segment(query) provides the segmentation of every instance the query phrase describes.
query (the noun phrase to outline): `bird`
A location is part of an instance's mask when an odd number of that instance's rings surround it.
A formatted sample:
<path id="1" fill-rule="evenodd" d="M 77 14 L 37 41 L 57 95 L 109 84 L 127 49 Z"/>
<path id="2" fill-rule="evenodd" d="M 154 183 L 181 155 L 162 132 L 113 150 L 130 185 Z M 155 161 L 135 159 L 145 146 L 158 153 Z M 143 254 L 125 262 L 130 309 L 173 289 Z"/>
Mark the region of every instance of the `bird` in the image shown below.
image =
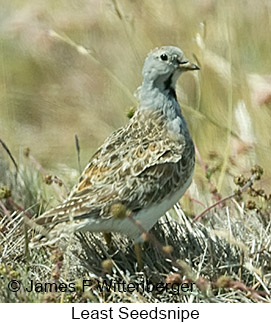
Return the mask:
<path id="1" fill-rule="evenodd" d="M 162 216 L 182 197 L 190 185 L 192 180 L 195 162 L 195 151 L 193 142 L 176 96 L 176 84 L 179 77 L 183 72 L 199 70 L 198 66 L 190 62 L 184 55 L 182 50 L 174 46 L 165 46 L 152 50 L 146 57 L 142 71 L 143 80 L 138 92 L 138 106 L 133 116 L 127 124 L 112 133 L 104 142 L 92 157 L 80 177 L 79 181 L 73 188 L 65 201 L 37 217 L 35 225 L 42 228 L 41 234 L 50 239 L 59 236 L 61 232 L 103 232 L 107 238 L 114 232 L 123 234 L 136 242 L 140 240 L 143 232 L 148 232 L 158 220 Z"/>

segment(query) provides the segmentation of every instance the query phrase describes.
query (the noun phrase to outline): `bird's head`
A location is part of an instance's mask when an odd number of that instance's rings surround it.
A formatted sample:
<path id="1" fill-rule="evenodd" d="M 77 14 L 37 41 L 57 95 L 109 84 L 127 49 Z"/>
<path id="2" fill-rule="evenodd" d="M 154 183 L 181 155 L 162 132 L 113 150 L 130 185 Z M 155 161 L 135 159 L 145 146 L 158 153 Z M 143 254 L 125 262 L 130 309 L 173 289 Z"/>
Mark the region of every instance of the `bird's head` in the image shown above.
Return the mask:
<path id="1" fill-rule="evenodd" d="M 163 91 L 169 90 L 168 91 L 175 95 L 175 89 L 176 83 L 178 78 L 183 72 L 193 70 L 199 70 L 198 66 L 188 61 L 181 49 L 173 46 L 166 46 L 159 48 L 157 48 L 150 52 L 145 61 L 143 68 L 142 74 L 144 79 L 143 82 L 151 83 L 153 86 L 158 88 Z"/>

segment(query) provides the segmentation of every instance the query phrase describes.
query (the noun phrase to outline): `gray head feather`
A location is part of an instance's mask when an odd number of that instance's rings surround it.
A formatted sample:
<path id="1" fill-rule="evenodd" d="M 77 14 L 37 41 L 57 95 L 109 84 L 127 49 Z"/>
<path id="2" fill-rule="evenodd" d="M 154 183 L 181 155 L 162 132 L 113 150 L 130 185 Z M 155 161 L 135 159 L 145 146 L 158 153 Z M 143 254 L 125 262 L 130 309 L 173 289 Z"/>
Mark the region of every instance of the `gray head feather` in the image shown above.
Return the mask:
<path id="1" fill-rule="evenodd" d="M 177 80 L 183 71 L 192 70 L 200 69 L 195 65 L 190 63 L 185 57 L 181 49 L 173 46 L 165 46 L 163 47 L 154 49 L 147 57 L 144 64 L 142 72 L 143 78 L 143 82 L 140 90 L 140 107 L 145 108 L 158 108 L 162 107 L 164 108 L 169 104 L 178 105 L 176 98 L 176 94 L 175 89 Z"/>
<path id="2" fill-rule="evenodd" d="M 146 59 L 144 64 L 142 73 L 144 80 L 156 82 L 167 79 L 172 73 L 177 72 L 180 76 L 179 64 L 183 61 L 188 61 L 184 57 L 183 52 L 179 48 L 171 46 L 157 48 L 150 52 Z"/>

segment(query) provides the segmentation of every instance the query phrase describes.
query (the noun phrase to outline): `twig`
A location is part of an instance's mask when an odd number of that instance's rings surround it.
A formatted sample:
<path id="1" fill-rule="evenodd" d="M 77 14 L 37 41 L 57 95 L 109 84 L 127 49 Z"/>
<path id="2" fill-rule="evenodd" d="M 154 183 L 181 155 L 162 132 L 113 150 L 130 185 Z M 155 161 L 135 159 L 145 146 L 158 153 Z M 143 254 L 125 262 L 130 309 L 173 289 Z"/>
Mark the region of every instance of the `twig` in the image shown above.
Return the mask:
<path id="1" fill-rule="evenodd" d="M 27 156 L 29 159 L 33 164 L 38 171 L 44 176 L 48 175 L 47 171 L 44 168 L 35 158 L 34 156 L 29 153 Z M 64 198 L 62 191 L 59 189 L 59 185 L 57 184 L 53 181 L 52 185 L 54 189 L 58 195 L 61 200 L 64 200 L 65 196 Z M 58 178 L 61 183 L 62 183 L 64 188 L 65 188 L 66 193 L 68 193 L 68 189 L 66 185 L 62 180 Z M 56 179 L 56 176 L 55 177 Z"/>
<path id="2" fill-rule="evenodd" d="M 202 168 L 205 174 L 206 174 L 207 170 L 207 166 L 204 162 L 198 149 L 196 145 L 195 146 L 195 152 L 200 165 Z"/>
<path id="3" fill-rule="evenodd" d="M 156 239 L 154 235 L 149 232 L 142 226 L 140 222 L 135 220 L 132 213 L 131 214 L 127 216 L 131 222 L 138 227 L 141 232 L 151 241 L 155 248 L 157 248 L 163 255 L 171 260 L 173 266 L 177 268 L 186 275 L 188 279 L 196 283 L 197 284 L 196 274 L 192 271 L 188 272 L 187 269 L 182 266 L 172 257 L 170 253 L 164 251 L 163 247 L 160 242 Z M 209 285 L 209 281 L 205 280 L 208 285 Z"/>
<path id="4" fill-rule="evenodd" d="M 171 260 L 173 266 L 177 268 L 191 281 L 195 283 L 198 289 L 205 292 L 211 287 L 215 287 L 219 288 L 217 282 L 209 281 L 204 277 L 199 275 L 199 270 L 198 274 L 194 273 L 190 267 L 189 272 L 185 265 L 183 266 L 181 261 L 177 261 L 168 253 L 164 251 L 163 247 L 159 241 L 155 237 L 155 236 L 146 231 L 142 225 L 137 221 L 133 217 L 132 212 L 128 217 L 130 221 L 134 223 L 139 228 L 142 233 L 146 235 L 156 248 L 165 256 Z M 231 288 L 237 290 L 249 292 L 251 295 L 251 297 L 259 300 L 266 301 L 261 297 L 263 296 L 271 295 L 268 290 L 262 291 L 257 291 L 253 288 L 249 287 L 244 283 L 240 281 L 229 280 L 224 287 L 227 288 Z M 250 179 L 241 189 L 242 192 L 249 187 L 257 176 L 257 174 L 253 174 L 253 175 Z M 235 193 L 231 195 L 235 195 Z"/>
<path id="5" fill-rule="evenodd" d="M 24 213 L 28 218 L 32 218 L 32 215 L 24 209 L 24 207 L 18 204 L 10 197 L 8 199 L 9 204 L 15 209 L 21 212 L 25 212 Z M 28 208 L 29 209 L 32 207 Z"/>
<path id="6" fill-rule="evenodd" d="M 18 166 L 12 154 L 11 153 L 11 152 L 7 146 L 1 138 L 0 141 L 0 142 L 2 146 L 7 153 L 10 158 L 12 161 L 16 169 L 17 174 L 18 172 Z"/>
<path id="7" fill-rule="evenodd" d="M 11 212 L 7 209 L 4 203 L 0 200 L 0 206 L 2 209 L 5 215 L 9 217 Z"/>
<path id="8" fill-rule="evenodd" d="M 200 219 L 207 213 L 216 206 L 222 203 L 223 203 L 228 200 L 231 199 L 239 194 L 239 192 L 234 192 L 228 196 L 222 199 L 221 199 L 213 204 L 207 208 L 201 213 L 193 219 L 192 223 L 194 223 Z M 249 180 L 247 182 L 240 190 L 241 194 L 243 192 L 252 185 L 257 176 L 257 174 L 253 174 Z"/>

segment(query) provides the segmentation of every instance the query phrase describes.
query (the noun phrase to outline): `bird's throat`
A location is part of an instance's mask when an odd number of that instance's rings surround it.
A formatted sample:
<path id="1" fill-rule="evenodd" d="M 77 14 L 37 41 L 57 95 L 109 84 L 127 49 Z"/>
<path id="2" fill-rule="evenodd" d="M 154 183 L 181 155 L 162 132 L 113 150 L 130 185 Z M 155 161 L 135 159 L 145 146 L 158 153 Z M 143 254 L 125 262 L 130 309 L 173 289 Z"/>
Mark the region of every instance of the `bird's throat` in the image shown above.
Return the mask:
<path id="1" fill-rule="evenodd" d="M 139 93 L 140 102 L 139 109 L 160 109 L 164 111 L 171 110 L 177 110 L 178 115 L 180 108 L 177 99 L 175 88 L 175 82 L 176 84 L 174 73 L 167 78 L 163 80 L 156 82 L 150 82 L 149 80 L 145 79 L 140 89 L 140 95 Z"/>
<path id="2" fill-rule="evenodd" d="M 168 95 L 176 100 L 177 100 L 176 89 L 175 91 L 175 86 L 172 81 L 173 79 L 173 74 L 171 74 L 169 78 L 164 82 L 164 91 L 168 93 Z"/>

